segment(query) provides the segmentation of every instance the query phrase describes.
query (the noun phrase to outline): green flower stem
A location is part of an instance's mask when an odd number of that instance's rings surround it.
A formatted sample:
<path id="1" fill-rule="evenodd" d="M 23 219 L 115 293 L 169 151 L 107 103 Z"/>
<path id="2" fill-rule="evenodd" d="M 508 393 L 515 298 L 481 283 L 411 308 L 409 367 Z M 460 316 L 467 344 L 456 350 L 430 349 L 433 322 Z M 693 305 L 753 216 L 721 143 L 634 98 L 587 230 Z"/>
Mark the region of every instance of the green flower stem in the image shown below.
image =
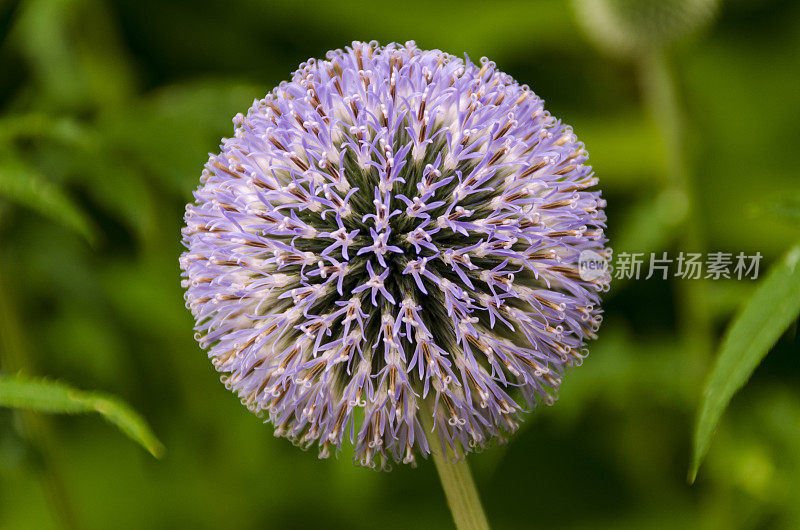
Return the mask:
<path id="1" fill-rule="evenodd" d="M 457 462 L 452 462 L 442 453 L 441 444 L 437 431 L 433 428 L 432 419 L 423 414 L 426 421 L 424 426 L 433 460 L 439 476 L 453 519 L 458 530 L 489 530 L 489 525 L 475 484 L 468 464 L 465 457 Z"/>
<path id="2" fill-rule="evenodd" d="M 54 456 L 55 445 L 50 427 L 45 418 L 33 412 L 19 410 L 14 412 L 17 418 L 20 431 L 40 456 L 41 476 L 43 486 L 55 519 L 66 529 L 80 528 L 71 503 L 69 494 Z M 29 372 L 30 357 L 19 320 L 9 297 L 8 286 L 4 284 L 2 274 L 2 262 L 0 262 L 0 368 L 7 373 L 14 373 L 21 370 Z"/>
<path id="3" fill-rule="evenodd" d="M 685 206 L 683 222 L 678 226 L 681 231 L 680 250 L 686 252 L 701 252 L 705 251 L 701 220 L 698 214 L 694 188 L 686 152 L 686 134 L 675 81 L 663 50 L 654 50 L 641 56 L 639 63 L 642 87 L 645 103 L 655 122 L 662 140 L 666 159 L 667 185 L 683 200 Z M 692 374 L 702 378 L 713 348 L 713 342 L 706 281 L 702 280 L 683 280 L 677 281 L 678 317 L 687 355 L 687 366 Z"/>

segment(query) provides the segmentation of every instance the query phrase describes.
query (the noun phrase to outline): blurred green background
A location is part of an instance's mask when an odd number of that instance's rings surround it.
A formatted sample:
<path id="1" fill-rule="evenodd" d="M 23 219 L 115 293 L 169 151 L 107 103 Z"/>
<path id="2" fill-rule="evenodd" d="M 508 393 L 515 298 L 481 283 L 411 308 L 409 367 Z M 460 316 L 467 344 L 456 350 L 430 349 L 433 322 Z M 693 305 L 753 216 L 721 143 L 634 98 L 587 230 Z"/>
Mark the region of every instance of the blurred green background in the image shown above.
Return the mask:
<path id="1" fill-rule="evenodd" d="M 0 5 L 0 343 L 3 370 L 52 378 L 121 396 L 143 415 L 168 450 L 159 461 L 96 416 L 36 416 L 44 442 L 33 440 L 16 412 L 0 408 L 0 527 L 14 529 L 74 526 L 85 528 L 445 528 L 453 526 L 432 463 L 380 473 L 353 466 L 348 452 L 324 462 L 278 438 L 225 389 L 193 338 L 192 319 L 183 304 L 178 265 L 182 216 L 208 155 L 233 129 L 231 118 L 288 76 L 300 62 L 356 40 L 408 41 L 478 60 L 484 54 L 543 98 L 549 111 L 571 125 L 587 147 L 608 204 L 609 236 L 616 253 L 691 250 L 762 253 L 766 269 L 798 236 L 800 197 L 797 156 L 800 133 L 800 3 L 790 0 L 724 2 L 713 22 L 671 47 L 666 61 L 683 118 L 681 134 L 692 214 L 670 184 L 671 144 L 659 126 L 659 99 L 648 99 L 648 59 L 607 54 L 592 45 L 569 2 L 404 2 L 400 3 L 143 0 L 1 0 Z M 686 485 L 692 428 L 705 377 L 725 326 L 757 282 L 654 280 L 616 282 L 605 300 L 606 320 L 586 362 L 566 377 L 557 404 L 530 415 L 510 444 L 469 457 L 490 519 L 496 528 L 800 528 L 800 340 L 791 328 L 728 409 L 695 486 Z"/>

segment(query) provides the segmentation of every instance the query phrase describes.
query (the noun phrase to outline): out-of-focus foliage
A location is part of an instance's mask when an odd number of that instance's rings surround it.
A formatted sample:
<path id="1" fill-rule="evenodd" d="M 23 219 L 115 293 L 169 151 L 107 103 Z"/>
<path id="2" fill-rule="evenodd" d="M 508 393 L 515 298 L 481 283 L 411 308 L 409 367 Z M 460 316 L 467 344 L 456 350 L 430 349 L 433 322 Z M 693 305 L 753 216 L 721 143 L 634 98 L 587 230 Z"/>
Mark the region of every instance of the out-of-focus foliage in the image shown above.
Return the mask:
<path id="1" fill-rule="evenodd" d="M 66 195 L 56 186 L 37 173 L 35 169 L 14 159 L 12 154 L 6 154 L 0 169 L 0 196 L 37 210 L 42 214 L 50 217 L 55 221 L 75 230 L 84 236 L 88 241 L 92 241 L 94 237 L 90 222 L 82 210 Z"/>
<path id="2" fill-rule="evenodd" d="M 300 62 L 356 40 L 407 41 L 476 59 L 485 55 L 545 99 L 548 110 L 569 124 L 586 144 L 608 203 L 609 235 L 616 252 L 679 252 L 687 218 L 696 223 L 704 251 L 762 253 L 767 271 L 796 239 L 800 183 L 795 157 L 800 107 L 800 5 L 790 0 L 734 0 L 721 5 L 712 25 L 682 41 L 669 58 L 681 106 L 694 209 L 667 181 L 667 158 L 661 132 L 645 107 L 639 68 L 626 59 L 602 56 L 583 33 L 568 2 L 548 1 L 371 3 L 151 0 L 6 0 L 0 4 L 0 295 L 19 321 L 29 372 L 120 396 L 147 419 L 168 450 L 158 461 L 94 418 L 47 416 L 55 443 L 50 445 L 77 521 L 86 528 L 123 528 L 446 527 L 451 521 L 431 464 L 382 474 L 354 467 L 347 452 L 325 462 L 276 438 L 226 390 L 192 337 L 192 320 L 183 305 L 177 260 L 183 211 L 209 152 L 232 130 L 231 118 L 288 76 Z M 562 528 L 748 528 L 800 526 L 800 390 L 799 341 L 792 326 L 729 405 L 695 486 L 685 484 L 694 420 L 714 354 L 686 348 L 682 291 L 703 285 L 714 347 L 737 309 L 753 295 L 757 282 L 731 279 L 705 281 L 652 279 L 615 283 L 605 302 L 606 321 L 583 366 L 567 375 L 557 404 L 526 417 L 522 431 L 509 443 L 470 458 L 491 521 L 496 528 L 543 526 Z M 0 528 L 58 528 L 41 480 L 49 471 L 10 410 L 0 410 Z"/>

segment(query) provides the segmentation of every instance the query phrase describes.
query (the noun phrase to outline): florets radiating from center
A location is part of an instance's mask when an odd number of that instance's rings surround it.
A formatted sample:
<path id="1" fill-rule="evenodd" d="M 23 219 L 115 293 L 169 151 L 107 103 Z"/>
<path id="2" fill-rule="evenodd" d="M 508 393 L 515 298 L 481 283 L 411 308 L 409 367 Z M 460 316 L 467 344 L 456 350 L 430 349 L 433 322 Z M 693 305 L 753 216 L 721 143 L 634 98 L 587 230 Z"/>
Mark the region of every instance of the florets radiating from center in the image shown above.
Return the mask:
<path id="1" fill-rule="evenodd" d="M 447 449 L 457 456 L 516 430 L 524 405 L 553 402 L 565 367 L 579 363 L 601 320 L 598 293 L 607 287 L 608 276 L 584 281 L 578 271 L 578 255 L 587 249 L 606 256 L 603 205 L 585 151 L 570 129 L 544 110 L 540 98 L 484 59 L 479 66 L 438 51 L 422 51 L 409 42 L 404 46 L 355 43 L 349 49 L 330 52 L 324 61 L 309 60 L 287 81 L 235 119 L 235 133 L 207 163 L 193 204 L 187 206 L 182 263 L 187 303 L 197 321 L 197 337 L 226 383 L 252 411 L 266 414 L 277 432 L 303 446 L 318 444 L 323 457 L 349 437 L 361 464 L 384 466 L 388 460 L 414 462 L 416 454 L 430 452 L 422 417 L 431 416 Z"/>

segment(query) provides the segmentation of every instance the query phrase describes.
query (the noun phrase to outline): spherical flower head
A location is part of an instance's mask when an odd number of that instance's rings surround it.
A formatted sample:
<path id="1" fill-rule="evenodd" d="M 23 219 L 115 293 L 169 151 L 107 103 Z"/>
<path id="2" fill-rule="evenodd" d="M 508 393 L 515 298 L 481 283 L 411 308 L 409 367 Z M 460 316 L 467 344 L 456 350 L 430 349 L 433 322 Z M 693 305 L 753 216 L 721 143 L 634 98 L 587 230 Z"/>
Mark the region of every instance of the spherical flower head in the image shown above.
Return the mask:
<path id="1" fill-rule="evenodd" d="M 521 412 L 554 400 L 566 366 L 580 364 L 601 320 L 598 294 L 608 287 L 609 274 L 582 275 L 578 261 L 583 251 L 606 257 L 603 202 L 585 152 L 570 128 L 545 112 L 541 99 L 483 58 L 479 66 L 439 51 L 422 51 L 411 42 L 404 45 L 355 42 L 348 48 L 327 53 L 327 60 L 308 60 L 293 76 L 234 120 L 235 132 L 207 162 L 193 204 L 187 205 L 181 262 L 187 305 L 196 319 L 196 337 L 227 385 L 251 411 L 267 416 L 276 433 L 304 447 L 317 445 L 323 458 L 349 438 L 360 464 L 384 468 L 390 461 L 410 463 L 430 452 L 429 436 L 434 428 L 444 451 L 457 458 L 517 430 Z"/>

